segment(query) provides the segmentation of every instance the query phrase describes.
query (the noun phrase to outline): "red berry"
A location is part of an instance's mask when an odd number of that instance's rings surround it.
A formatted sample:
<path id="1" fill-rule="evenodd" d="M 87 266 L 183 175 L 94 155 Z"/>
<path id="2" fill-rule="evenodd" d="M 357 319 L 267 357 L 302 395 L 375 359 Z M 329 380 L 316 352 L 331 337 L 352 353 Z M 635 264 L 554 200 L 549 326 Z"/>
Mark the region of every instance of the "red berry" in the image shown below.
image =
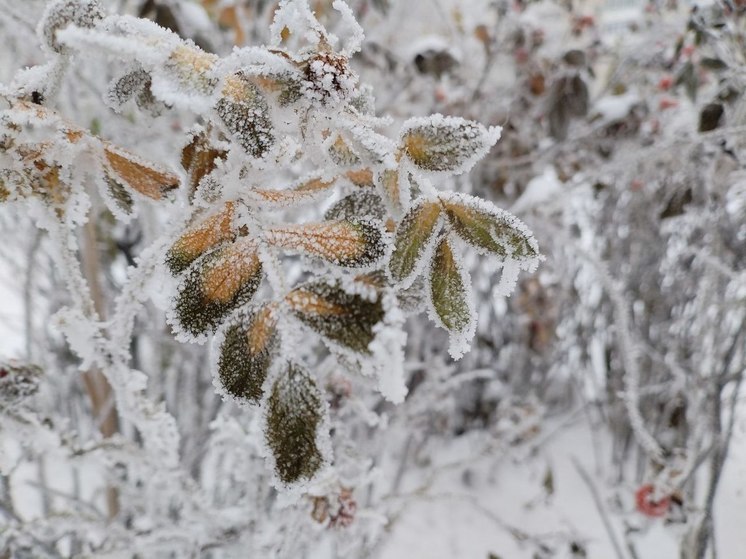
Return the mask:
<path id="1" fill-rule="evenodd" d="M 670 496 L 666 496 L 656 501 L 651 498 L 654 489 L 652 484 L 645 484 L 638 489 L 635 494 L 636 504 L 637 510 L 648 517 L 662 517 L 668 512 L 671 502 Z"/>

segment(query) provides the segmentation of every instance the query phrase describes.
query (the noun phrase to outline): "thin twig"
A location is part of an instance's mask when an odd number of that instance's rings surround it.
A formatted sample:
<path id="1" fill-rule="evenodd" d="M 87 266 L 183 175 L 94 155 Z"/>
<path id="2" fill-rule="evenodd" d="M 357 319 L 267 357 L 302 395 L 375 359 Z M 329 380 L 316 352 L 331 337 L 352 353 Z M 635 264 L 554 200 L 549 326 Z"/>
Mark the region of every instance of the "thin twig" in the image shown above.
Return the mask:
<path id="1" fill-rule="evenodd" d="M 599 493 L 592 479 L 588 473 L 574 455 L 572 459 L 573 464 L 584 482 L 588 487 L 608 535 L 613 548 L 618 559 L 626 559 L 621 546 L 618 541 L 610 520 L 602 501 Z"/>

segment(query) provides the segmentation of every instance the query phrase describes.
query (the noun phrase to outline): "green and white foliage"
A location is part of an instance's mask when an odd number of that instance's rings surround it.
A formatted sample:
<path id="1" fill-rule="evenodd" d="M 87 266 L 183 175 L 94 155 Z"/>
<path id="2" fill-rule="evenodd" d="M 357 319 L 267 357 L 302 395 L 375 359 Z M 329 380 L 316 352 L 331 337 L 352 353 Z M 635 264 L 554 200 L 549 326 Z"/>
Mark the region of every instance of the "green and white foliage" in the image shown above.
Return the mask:
<path id="1" fill-rule="evenodd" d="M 93 181 L 115 219 L 132 220 L 145 200 L 156 202 L 178 232 L 154 245 L 154 254 L 160 250 L 160 265 L 151 269 L 159 288 L 158 301 L 168 298 L 167 318 L 179 341 L 202 343 L 214 334 L 212 370 L 217 392 L 240 404 L 259 406 L 265 419 L 265 436 L 277 480 L 288 486 L 312 480 L 331 456 L 318 445 L 317 436 L 326 424 L 326 410 L 311 363 L 328 353 L 344 368 L 377 378 L 383 396 L 400 403 L 406 393 L 403 327 L 412 297 L 425 296 L 434 322 L 451 334 L 451 355 L 457 359 L 468 349 L 477 321 L 469 274 L 458 251 L 468 245 L 487 256 L 533 270 L 540 256 L 536 242 L 524 225 L 508 213 L 478 199 L 436 190 L 432 181 L 447 186 L 449 177 L 469 171 L 499 139 L 501 128 L 441 115 L 406 120 L 395 139 L 386 136 L 387 121 L 371 114 L 371 90 L 361 85 L 349 61 L 361 47 L 362 31 L 344 1 L 333 2 L 344 33 L 338 37 L 326 31 L 304 0 L 282 2 L 274 14 L 272 45 L 238 48 L 221 58 L 153 22 L 127 16 L 107 15 L 94 0 L 58 0 L 49 6 L 38 30 L 52 57 L 99 56 L 121 67 L 101 100 L 116 112 L 137 111 L 146 119 L 179 111 L 201 120 L 169 158 L 181 160 L 180 172 L 147 161 L 72 124 L 37 99 L 28 100 L 25 88 L 6 92 L 2 122 L 3 198 L 13 202 L 39 201 L 69 228 L 85 223 L 90 217 L 86 184 Z M 300 336 L 313 343 L 302 352 L 296 347 Z"/>
<path id="2" fill-rule="evenodd" d="M 270 44 L 210 50 L 204 36 L 186 40 L 179 31 L 180 9 L 167 3 L 144 3 L 141 16 L 154 9 L 154 19 L 109 13 L 111 6 L 97 0 L 54 0 L 44 9 L 35 34 L 47 63 L 21 71 L 0 90 L 0 200 L 46 231 L 56 280 L 66 288 L 51 322 L 68 344 L 63 362 L 80 366 L 96 425 L 108 441 L 91 449 L 60 438 L 44 439 L 44 444 L 70 456 L 103 455 L 107 465 L 108 507 L 136 529 L 149 532 L 131 487 L 181 495 L 177 502 L 159 503 L 151 517 L 179 518 L 203 527 L 190 550 L 243 535 L 227 506 L 214 518 L 193 483 L 200 458 L 184 425 L 187 414 L 218 457 L 228 444 L 221 436 L 224 430 L 245 450 L 251 440 L 270 468 L 256 474 L 265 489 L 271 480 L 286 498 L 315 498 L 314 491 L 337 492 L 340 503 L 350 504 L 345 479 L 369 476 L 370 464 L 350 466 L 353 447 L 332 451 L 330 430 L 340 430 L 337 396 L 353 399 L 330 370 L 355 378 L 361 423 L 386 423 L 367 408 L 374 397 L 389 406 L 403 403 L 410 388 L 410 370 L 405 367 L 409 330 L 423 311 L 451 337 L 450 354 L 458 360 L 468 349 L 477 325 L 475 296 L 463 251 L 493 259 L 507 270 L 533 270 L 541 257 L 531 232 L 512 215 L 474 197 L 450 193 L 455 177 L 467 173 L 498 141 L 501 128 L 438 114 L 398 122 L 375 114 L 372 88 L 361 82 L 351 59 L 362 49 L 363 33 L 347 3 L 336 0 L 328 7 L 335 21 L 314 13 L 306 0 L 284 0 L 271 10 Z M 217 417 L 218 398 L 176 416 L 170 412 L 195 386 L 175 390 L 180 396 L 151 400 L 152 387 L 179 384 L 182 370 L 209 369 L 215 391 L 228 403 Z M 43 378 L 34 366 L 7 366 L 0 371 L 4 411 L 46 433 L 44 425 L 21 416 Z M 128 547 L 124 538 L 82 551 L 116 554 Z M 166 527 L 153 528 L 153 550 L 169 538 Z M 103 274 L 99 260 L 125 255 Z M 86 86 L 86 95 L 69 96 L 70 88 Z M 150 338 L 132 334 L 145 323 Z M 206 483 L 219 494 L 223 480 Z M 329 516 L 343 525 L 344 514 Z"/>

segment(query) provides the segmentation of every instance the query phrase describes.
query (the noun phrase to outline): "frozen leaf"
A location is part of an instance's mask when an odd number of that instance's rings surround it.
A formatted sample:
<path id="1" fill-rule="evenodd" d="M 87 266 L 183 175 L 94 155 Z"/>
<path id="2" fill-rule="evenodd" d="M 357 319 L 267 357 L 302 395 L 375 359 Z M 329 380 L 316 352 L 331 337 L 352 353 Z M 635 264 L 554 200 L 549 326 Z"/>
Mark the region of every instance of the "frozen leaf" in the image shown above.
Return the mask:
<path id="1" fill-rule="evenodd" d="M 336 179 L 325 180 L 319 177 L 315 177 L 310 179 L 304 179 L 287 189 L 253 189 L 246 192 L 245 197 L 261 203 L 265 203 L 278 206 L 289 206 L 314 200 L 320 196 L 328 192 L 335 183 Z"/>
<path id="2" fill-rule="evenodd" d="M 29 397 L 36 393 L 38 390 L 42 375 L 42 370 L 36 365 L 20 362 L 15 360 L 11 360 L 6 362 L 0 362 L 0 410 L 12 408 L 20 404 Z"/>
<path id="3" fill-rule="evenodd" d="M 423 309 L 426 298 L 427 287 L 423 278 L 418 278 L 407 288 L 402 290 L 397 293 L 397 299 L 401 310 L 406 313 L 416 313 Z"/>
<path id="4" fill-rule="evenodd" d="M 209 174 L 216 168 L 218 160 L 223 159 L 227 156 L 227 152 L 223 150 L 212 147 L 206 133 L 203 132 L 194 134 L 190 142 L 182 149 L 181 160 L 181 165 L 188 174 L 189 178 L 189 192 L 195 192 L 202 179 Z"/>
<path id="5" fill-rule="evenodd" d="M 373 174 L 371 170 L 366 168 L 366 169 L 351 170 L 346 172 L 344 175 L 350 182 L 357 186 L 373 186 Z"/>
<path id="6" fill-rule="evenodd" d="M 330 221 L 336 220 L 351 219 L 358 217 L 368 217 L 382 221 L 386 218 L 386 212 L 380 196 L 371 189 L 367 188 L 358 190 L 340 200 L 327 210 L 323 219 Z"/>
<path id="7" fill-rule="evenodd" d="M 333 143 L 330 145 L 328 150 L 330 157 L 335 164 L 342 167 L 352 167 L 360 164 L 360 158 L 352 149 L 349 145 L 342 137 L 338 135 Z"/>
<path id="8" fill-rule="evenodd" d="M 447 218 L 455 233 L 465 241 L 480 250 L 489 252 L 501 257 L 517 260 L 529 260 L 538 257 L 538 244 L 526 226 L 513 215 L 484 200 L 463 194 L 451 193 L 440 196 Z"/>
<path id="9" fill-rule="evenodd" d="M 261 281 L 262 267 L 257 254 L 255 244 L 246 238 L 234 243 L 221 246 L 207 253 L 191 265 L 184 275 L 173 304 L 172 322 L 180 333 L 200 341 L 208 334 L 215 331 L 221 322 L 235 309 L 251 301 Z"/>
<path id="10" fill-rule="evenodd" d="M 111 177 L 127 187 L 145 196 L 158 201 L 168 192 L 178 187 L 179 181 L 177 176 L 167 171 L 160 169 L 136 156 L 108 143 L 104 148 L 105 159 L 108 166 L 108 171 Z"/>
<path id="11" fill-rule="evenodd" d="M 110 172 L 107 168 L 104 171 L 104 182 L 106 187 L 105 198 L 110 208 L 115 215 L 120 212 L 125 216 L 131 215 L 134 210 L 134 201 L 131 194 L 114 173 Z"/>
<path id="12" fill-rule="evenodd" d="M 388 207 L 395 216 L 401 215 L 402 210 L 402 204 L 401 191 L 399 181 L 399 174 L 398 170 L 391 170 L 387 169 L 378 175 L 377 179 L 377 183 L 386 203 Z"/>
<path id="13" fill-rule="evenodd" d="M 209 217 L 187 231 L 179 237 L 166 254 L 166 263 L 170 271 L 174 274 L 182 272 L 206 251 L 224 242 L 233 240 L 236 234 L 232 224 L 235 213 L 235 202 L 228 202 L 221 211 Z"/>
<path id="14" fill-rule="evenodd" d="M 468 171 L 477 161 L 483 157 L 499 137 L 499 128 L 487 129 L 481 124 L 456 117 L 447 117 L 437 114 L 430 117 L 409 119 L 403 126 L 400 145 L 406 155 L 415 166 L 424 171 L 460 173 Z"/>
<path id="15" fill-rule="evenodd" d="M 253 75 L 247 78 L 258 87 L 262 93 L 273 96 L 279 105 L 283 107 L 295 103 L 303 97 L 301 77 L 292 72 L 288 71 L 286 72 L 276 72 L 264 74 Z"/>
<path id="16" fill-rule="evenodd" d="M 325 462 L 319 442 L 317 432 L 323 421 L 325 414 L 325 408 L 321 394 L 312 376 L 298 364 L 285 364 L 273 383 L 266 403 L 265 430 L 265 437 L 267 445 L 271 451 L 275 474 L 285 484 L 291 484 L 310 479 L 318 472 Z"/>
<path id="17" fill-rule="evenodd" d="M 396 282 L 406 285 L 410 284 L 421 270 L 427 257 L 432 251 L 437 234 L 442 224 L 441 215 L 441 205 L 437 202 L 421 200 L 416 202 L 399 223 L 395 232 L 394 247 L 388 267 L 391 278 Z"/>
<path id="18" fill-rule="evenodd" d="M 293 252 L 300 252 L 320 258 L 338 266 L 354 268 L 371 266 L 381 260 L 385 252 L 385 239 L 380 222 L 361 218 L 316 223 L 311 223 L 273 228 L 267 232 L 266 237 L 271 244 Z"/>
<path id="19" fill-rule="evenodd" d="M 38 32 L 46 46 L 58 53 L 64 52 L 65 48 L 57 41 L 56 35 L 57 31 L 65 28 L 70 25 L 86 28 L 91 28 L 104 18 L 104 12 L 99 0 L 58 0 L 50 3 L 41 19 L 38 28 Z"/>
<path id="20" fill-rule="evenodd" d="M 222 95 L 216 106 L 216 112 L 230 133 L 249 155 L 256 157 L 262 157 L 274 142 L 268 104 L 256 85 L 240 71 L 225 79 Z"/>
<path id="21" fill-rule="evenodd" d="M 381 301 L 372 302 L 358 294 L 349 294 L 337 285 L 332 285 L 322 282 L 313 282 L 294 289 L 285 299 L 297 318 L 323 337 L 341 346 L 356 352 L 366 354 L 370 353 L 369 346 L 374 337 L 373 327 L 384 319 L 384 311 Z"/>
<path id="22" fill-rule="evenodd" d="M 259 403 L 263 393 L 262 386 L 267 376 L 278 341 L 275 317 L 270 306 L 265 306 L 258 309 L 250 309 L 240 310 L 223 325 L 216 336 L 216 344 L 218 355 L 216 368 L 215 383 L 219 391 L 241 402 Z"/>
<path id="23" fill-rule="evenodd" d="M 212 94 L 218 82 L 212 71 L 218 59 L 216 55 L 205 52 L 193 45 L 182 44 L 175 47 L 171 52 L 165 64 L 166 73 L 172 77 L 180 89 L 201 95 L 208 95 Z"/>
<path id="24" fill-rule="evenodd" d="M 452 341 L 450 352 L 454 358 L 460 357 L 465 351 L 461 342 L 473 335 L 475 324 L 475 320 L 468 274 L 454 255 L 450 242 L 446 237 L 440 240 L 430 267 L 430 289 L 431 303 L 437 317 L 442 326 L 455 335 L 457 342 Z"/>
<path id="25" fill-rule="evenodd" d="M 106 95 L 106 101 L 109 107 L 118 112 L 120 112 L 125 104 L 131 99 L 134 99 L 137 106 L 141 109 L 149 111 L 151 115 L 156 116 L 160 114 L 166 105 L 156 99 L 152 91 L 152 81 L 150 73 L 140 67 L 138 67 L 113 80 L 109 85 Z"/>

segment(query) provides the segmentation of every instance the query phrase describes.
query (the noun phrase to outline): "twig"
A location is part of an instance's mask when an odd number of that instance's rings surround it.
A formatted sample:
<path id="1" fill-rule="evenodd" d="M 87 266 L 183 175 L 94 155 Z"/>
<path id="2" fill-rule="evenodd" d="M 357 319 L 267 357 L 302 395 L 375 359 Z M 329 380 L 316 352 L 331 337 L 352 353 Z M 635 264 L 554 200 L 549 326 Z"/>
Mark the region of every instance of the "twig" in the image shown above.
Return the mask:
<path id="1" fill-rule="evenodd" d="M 574 466 L 585 483 L 588 487 L 592 495 L 595 504 L 608 535 L 613 548 L 618 559 L 626 559 L 621 547 L 614 532 L 613 527 L 604 506 L 599 493 L 592 479 L 585 469 L 573 455 L 572 460 Z"/>

